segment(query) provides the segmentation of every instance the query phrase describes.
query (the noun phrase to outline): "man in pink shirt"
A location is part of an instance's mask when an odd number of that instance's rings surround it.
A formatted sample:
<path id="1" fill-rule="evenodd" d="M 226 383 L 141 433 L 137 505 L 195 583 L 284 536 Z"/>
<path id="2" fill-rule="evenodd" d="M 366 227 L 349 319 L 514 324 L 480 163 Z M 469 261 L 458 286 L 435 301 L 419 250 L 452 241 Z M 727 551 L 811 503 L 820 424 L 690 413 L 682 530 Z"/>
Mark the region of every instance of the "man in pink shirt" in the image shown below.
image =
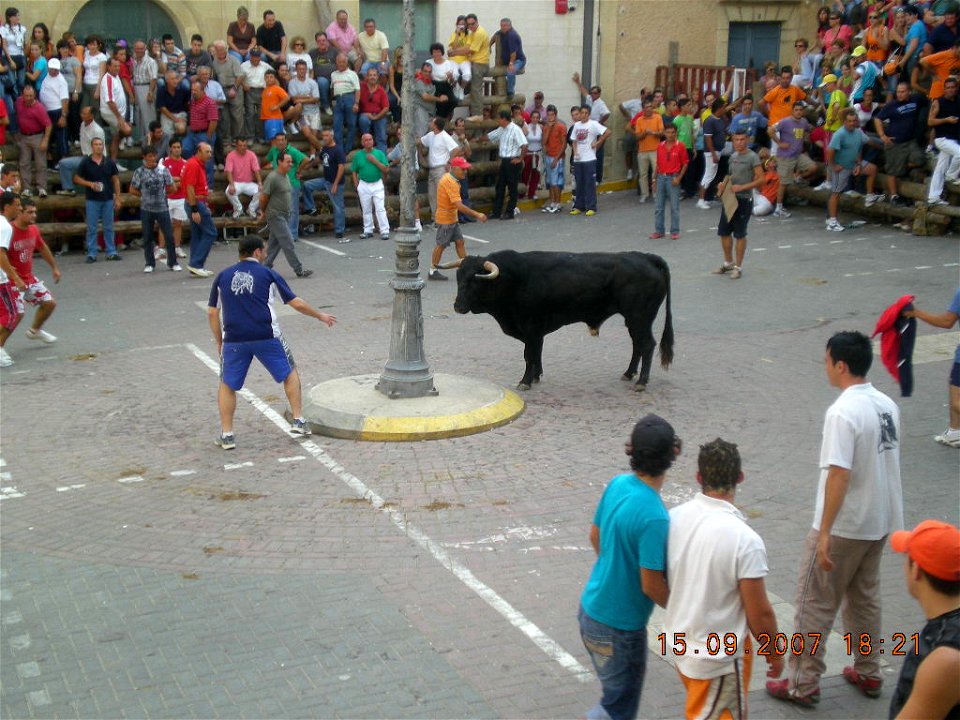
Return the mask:
<path id="1" fill-rule="evenodd" d="M 360 51 L 357 31 L 348 21 L 348 13 L 344 10 L 339 10 L 336 14 L 336 19 L 327 26 L 326 31 L 327 38 L 330 44 L 346 55 L 351 66 L 355 64 L 360 55 Z"/>
<path id="2" fill-rule="evenodd" d="M 37 194 L 41 197 L 47 197 L 47 151 L 52 130 L 50 118 L 44 106 L 37 100 L 36 91 L 33 86 L 28 84 L 24 88 L 22 94 L 15 102 L 15 110 L 19 125 L 19 161 L 21 172 L 23 195 L 30 196 L 34 178 L 34 167 L 36 170 L 36 178 Z"/>
<path id="3" fill-rule="evenodd" d="M 248 142 L 246 138 L 237 138 L 235 142 L 235 149 L 226 156 L 225 171 L 229 182 L 225 193 L 233 208 L 232 218 L 237 219 L 242 215 L 243 210 L 240 199 L 241 195 L 253 196 L 247 210 L 250 217 L 256 218 L 259 204 L 259 195 L 263 187 L 259 164 L 256 154 L 248 148 Z"/>
<path id="4" fill-rule="evenodd" d="M 219 118 L 219 108 L 216 102 L 207 95 L 199 82 L 194 81 L 191 86 L 191 100 L 189 108 L 189 125 L 187 134 L 183 139 L 183 158 L 190 159 L 194 155 L 200 144 L 204 142 L 214 146 Z M 215 167 L 212 156 L 207 163 L 206 172 L 208 185 L 213 185 Z"/>

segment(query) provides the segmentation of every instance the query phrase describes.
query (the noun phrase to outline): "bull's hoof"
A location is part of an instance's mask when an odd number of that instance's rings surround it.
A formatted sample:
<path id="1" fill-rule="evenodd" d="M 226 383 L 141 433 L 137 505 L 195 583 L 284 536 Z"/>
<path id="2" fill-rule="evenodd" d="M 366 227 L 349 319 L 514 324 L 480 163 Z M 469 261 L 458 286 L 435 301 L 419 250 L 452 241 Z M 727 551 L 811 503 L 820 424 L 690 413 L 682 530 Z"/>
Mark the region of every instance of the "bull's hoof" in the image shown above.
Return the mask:
<path id="1" fill-rule="evenodd" d="M 535 384 L 539 384 L 541 380 L 541 376 L 537 376 L 533 378 L 532 382 Z"/>
<path id="2" fill-rule="evenodd" d="M 621 376 L 621 380 L 626 381 L 630 381 L 635 377 L 635 373 L 626 373 L 626 372 Z"/>
<path id="3" fill-rule="evenodd" d="M 517 385 L 517 390 L 520 391 L 529 391 L 531 388 L 530 384 L 524 383 L 522 382 Z"/>
<path id="4" fill-rule="evenodd" d="M 590 327 L 589 329 L 589 333 L 590 335 L 595 337 L 599 335 L 599 330 L 598 328 Z"/>
<path id="5" fill-rule="evenodd" d="M 646 390 L 646 384 L 639 382 L 635 384 L 633 388 L 635 392 L 642 392 Z"/>

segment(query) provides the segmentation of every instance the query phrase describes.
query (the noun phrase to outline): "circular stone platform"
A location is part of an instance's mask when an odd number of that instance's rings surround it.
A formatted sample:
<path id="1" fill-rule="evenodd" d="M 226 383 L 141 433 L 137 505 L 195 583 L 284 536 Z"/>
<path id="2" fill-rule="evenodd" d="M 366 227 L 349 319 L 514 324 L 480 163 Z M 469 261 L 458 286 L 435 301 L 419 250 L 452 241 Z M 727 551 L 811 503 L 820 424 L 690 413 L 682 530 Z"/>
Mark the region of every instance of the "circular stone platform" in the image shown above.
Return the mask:
<path id="1" fill-rule="evenodd" d="M 437 373 L 433 378 L 438 395 L 409 399 L 390 399 L 375 389 L 380 377 L 374 374 L 340 378 L 317 384 L 303 394 L 303 412 L 315 433 L 333 437 L 369 441 L 409 441 L 457 437 L 483 432 L 510 422 L 524 411 L 524 401 L 516 393 L 494 384 L 462 376 Z"/>

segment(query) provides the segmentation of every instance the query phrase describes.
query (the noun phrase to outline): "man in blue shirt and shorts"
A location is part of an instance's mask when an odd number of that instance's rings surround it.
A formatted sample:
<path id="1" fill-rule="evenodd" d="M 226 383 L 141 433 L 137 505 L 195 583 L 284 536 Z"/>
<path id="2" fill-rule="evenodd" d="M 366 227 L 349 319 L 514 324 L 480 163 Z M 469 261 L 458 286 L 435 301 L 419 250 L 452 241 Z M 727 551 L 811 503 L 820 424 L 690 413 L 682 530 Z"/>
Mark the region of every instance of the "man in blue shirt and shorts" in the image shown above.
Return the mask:
<path id="1" fill-rule="evenodd" d="M 255 235 L 247 235 L 239 240 L 239 263 L 220 271 L 214 282 L 208 304 L 208 318 L 219 352 L 221 364 L 218 404 L 222 430 L 216 442 L 223 450 L 235 449 L 233 422 L 236 405 L 236 392 L 242 388 L 251 362 L 255 356 L 278 383 L 282 383 L 294 418 L 290 431 L 303 436 L 312 434 L 309 425 L 302 415 L 300 378 L 290 350 L 281 332 L 272 304 L 276 298 L 301 313 L 317 319 L 331 327 L 336 323 L 336 318 L 315 309 L 294 294 L 282 277 L 273 270 L 260 265 L 265 254 L 263 239 Z"/>

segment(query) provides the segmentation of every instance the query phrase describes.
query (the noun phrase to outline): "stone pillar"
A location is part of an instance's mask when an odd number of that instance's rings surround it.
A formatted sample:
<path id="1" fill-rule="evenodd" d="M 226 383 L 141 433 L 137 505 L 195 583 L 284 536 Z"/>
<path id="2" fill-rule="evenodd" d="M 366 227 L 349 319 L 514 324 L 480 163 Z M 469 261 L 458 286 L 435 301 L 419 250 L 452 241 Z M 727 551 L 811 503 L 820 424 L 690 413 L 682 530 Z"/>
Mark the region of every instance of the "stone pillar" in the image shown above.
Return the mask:
<path id="1" fill-rule="evenodd" d="M 395 277 L 389 282 L 395 293 L 392 317 L 389 358 L 376 385 L 376 389 L 391 399 L 420 397 L 438 394 L 424 351 L 421 293 L 424 283 L 419 273 L 419 252 L 420 236 L 415 228 L 414 215 L 416 189 L 415 162 L 416 148 L 412 122 L 403 122 L 401 140 L 404 150 L 401 165 L 401 177 L 399 190 L 400 208 L 399 228 L 395 234 L 396 256 Z M 403 0 L 404 51 L 403 56 L 405 77 L 413 78 L 416 72 L 414 52 L 414 16 L 415 0 Z M 404 118 L 413 118 L 413 82 L 405 82 L 402 89 L 401 105 Z"/>

